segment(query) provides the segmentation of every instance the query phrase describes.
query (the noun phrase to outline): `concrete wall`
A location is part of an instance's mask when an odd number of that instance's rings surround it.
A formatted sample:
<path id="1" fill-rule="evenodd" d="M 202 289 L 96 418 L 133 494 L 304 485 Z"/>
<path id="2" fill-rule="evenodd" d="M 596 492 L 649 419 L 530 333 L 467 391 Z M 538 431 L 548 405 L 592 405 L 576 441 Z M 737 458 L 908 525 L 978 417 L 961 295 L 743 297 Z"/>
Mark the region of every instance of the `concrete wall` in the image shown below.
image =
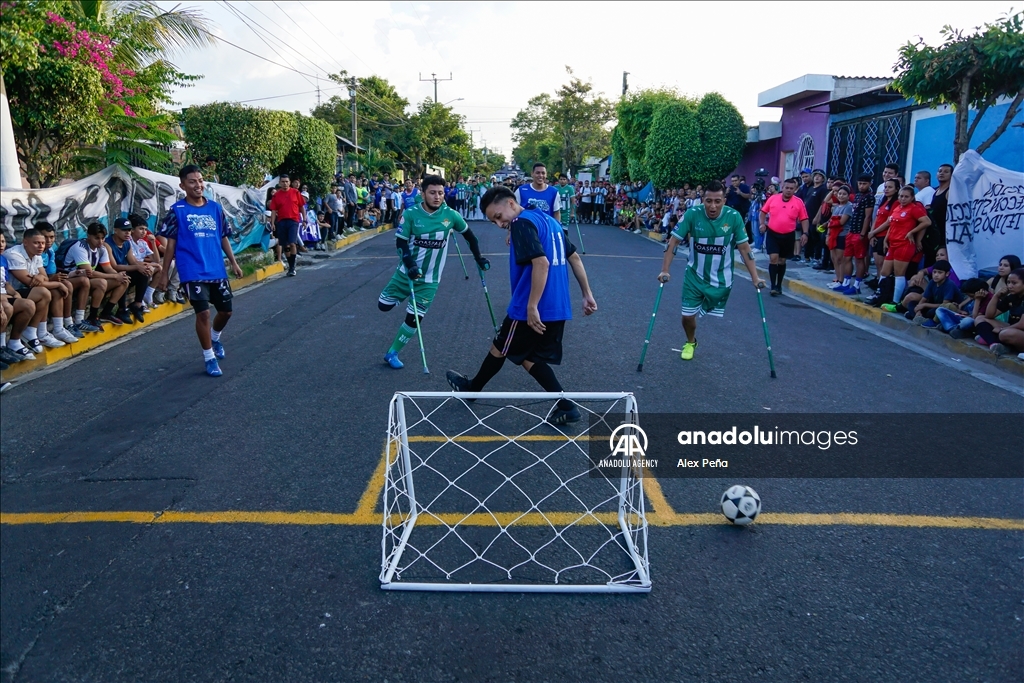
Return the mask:
<path id="1" fill-rule="evenodd" d="M 932 173 L 933 185 L 937 183 L 935 176 L 938 166 L 943 163 L 953 163 L 953 141 L 955 130 L 955 115 L 948 106 L 935 109 L 919 109 L 912 112 L 909 143 L 907 177 L 911 179 L 917 170 L 927 170 Z M 987 161 L 1013 171 L 1024 171 L 1024 129 L 1020 126 L 1024 121 L 1024 110 L 1022 110 L 995 143 L 982 155 Z M 972 137 L 971 147 L 976 148 L 990 136 L 1005 116 L 1010 104 L 1006 102 L 989 108 Z M 970 115 L 970 122 L 975 119 L 973 110 Z"/>

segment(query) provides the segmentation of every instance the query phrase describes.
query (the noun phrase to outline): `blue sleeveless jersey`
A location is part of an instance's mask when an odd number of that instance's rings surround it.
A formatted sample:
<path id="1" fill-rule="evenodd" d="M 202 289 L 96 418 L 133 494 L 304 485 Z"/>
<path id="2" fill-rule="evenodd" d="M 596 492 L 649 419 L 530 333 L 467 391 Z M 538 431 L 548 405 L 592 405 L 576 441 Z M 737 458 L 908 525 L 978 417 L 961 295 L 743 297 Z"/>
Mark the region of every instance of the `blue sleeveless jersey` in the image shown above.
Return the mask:
<path id="1" fill-rule="evenodd" d="M 554 216 L 554 211 L 555 201 L 558 196 L 558 190 L 555 186 L 549 185 L 542 191 L 538 191 L 532 188 L 531 184 L 527 183 L 518 188 L 522 206 L 527 209 L 537 209 L 551 216 Z"/>
<path id="2" fill-rule="evenodd" d="M 231 233 L 220 203 L 208 200 L 200 207 L 193 206 L 181 199 L 172 205 L 162 221 L 159 233 L 167 238 L 176 240 L 175 259 L 181 282 L 200 281 L 215 281 L 227 278 L 221 241 L 225 237 L 230 237 Z"/>
<path id="3" fill-rule="evenodd" d="M 538 310 L 542 321 L 572 320 L 565 241 L 562 228 L 559 222 L 547 214 L 535 209 L 529 209 L 522 212 L 518 218 L 528 220 L 536 227 L 540 243 L 543 247 L 549 262 L 549 267 L 546 285 L 538 306 Z M 510 275 L 512 296 L 507 310 L 508 316 L 514 320 L 526 321 L 532 277 L 532 264 L 521 265 L 516 263 L 514 244 L 510 248 Z"/>

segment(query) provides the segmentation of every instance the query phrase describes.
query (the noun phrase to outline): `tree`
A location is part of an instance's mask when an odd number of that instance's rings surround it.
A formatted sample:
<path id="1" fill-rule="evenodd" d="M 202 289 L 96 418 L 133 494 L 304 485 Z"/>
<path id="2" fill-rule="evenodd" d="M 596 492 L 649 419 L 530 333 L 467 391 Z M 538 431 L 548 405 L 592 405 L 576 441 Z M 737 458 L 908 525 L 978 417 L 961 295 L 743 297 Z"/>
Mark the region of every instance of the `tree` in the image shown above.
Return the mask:
<path id="1" fill-rule="evenodd" d="M 413 174 L 418 175 L 426 164 L 440 166 L 454 173 L 468 164 L 470 160 L 470 138 L 463 128 L 464 118 L 445 105 L 436 103 L 428 98 L 421 103 L 419 109 L 410 119 L 410 125 L 402 130 L 396 137 L 398 144 L 414 158 Z"/>
<path id="2" fill-rule="evenodd" d="M 263 183 L 266 175 L 282 165 L 298 135 L 298 124 L 296 116 L 287 112 L 267 110 L 229 103 L 216 102 L 207 105 L 195 106 L 183 110 L 182 115 L 186 143 L 193 158 L 200 159 L 211 156 L 218 160 L 217 170 L 222 183 L 239 186 L 245 184 L 257 187 Z"/>
<path id="3" fill-rule="evenodd" d="M 738 162 L 742 155 L 746 140 L 746 128 L 737 109 L 718 93 L 708 93 L 698 102 L 665 89 L 633 93 L 618 104 L 618 124 L 613 134 L 613 178 L 644 182 L 649 181 L 662 188 L 676 186 L 684 182 L 705 183 L 713 179 L 722 179 Z"/>
<path id="4" fill-rule="evenodd" d="M 379 174 L 395 172 L 396 166 L 395 161 L 389 152 L 383 151 L 369 146 L 363 153 L 351 152 L 346 155 L 346 159 L 350 162 L 358 165 L 361 170 L 369 174 L 377 173 Z"/>
<path id="5" fill-rule="evenodd" d="M 973 135 L 985 112 L 1002 97 L 1013 98 L 1002 120 L 992 135 L 977 147 L 978 154 L 984 153 L 1003 133 L 1020 110 L 1024 94 L 1024 11 L 995 23 L 979 27 L 971 36 L 948 25 L 942 29 L 944 43 L 937 47 L 926 45 L 922 39 L 903 45 L 895 69 L 899 72 L 893 86 L 904 96 L 933 108 L 949 104 L 955 112 L 954 157 L 956 161 L 970 146 Z M 968 121 L 971 108 L 977 111 L 973 122 Z"/>
<path id="6" fill-rule="evenodd" d="M 126 153 L 134 159 L 149 158 L 156 164 L 170 160 L 169 153 L 158 148 L 174 123 L 162 106 L 170 102 L 172 88 L 189 84 L 197 78 L 181 73 L 163 58 L 168 51 L 212 41 L 198 11 L 164 11 L 151 2 L 93 2 L 65 1 L 30 2 L 17 3 L 17 11 L 9 11 L 11 3 L 4 3 L 2 15 L 3 74 L 12 108 L 12 120 L 20 162 L 33 187 L 54 185 L 72 168 L 83 168 Z M 27 50 L 34 44 L 36 54 L 32 57 Z M 31 39 L 25 33 L 30 29 L 34 32 Z"/>
<path id="7" fill-rule="evenodd" d="M 574 173 L 582 166 L 584 159 L 591 156 L 604 157 L 611 149 L 610 131 L 604 126 L 614 118 L 614 106 L 593 89 L 592 83 L 583 81 L 574 75 L 572 69 L 566 66 L 569 82 L 558 89 L 553 97 L 544 93 L 530 99 L 526 109 L 520 111 L 512 121 L 513 139 L 518 144 L 512 155 L 520 166 L 527 168 L 537 161 L 545 163 L 550 170 Z"/>
<path id="8" fill-rule="evenodd" d="M 660 104 L 654 116 L 645 143 L 644 163 L 649 179 L 656 187 L 663 188 L 682 186 L 684 182 L 695 182 L 693 171 L 702 165 L 702 158 L 705 154 L 702 145 L 699 113 L 692 103 L 681 99 Z"/>
<path id="9" fill-rule="evenodd" d="M 617 124 L 616 129 L 620 134 L 620 161 L 616 162 L 620 167 L 623 176 L 633 181 L 645 182 L 650 179 L 646 161 L 646 141 L 657 109 L 664 104 L 678 101 L 682 99 L 672 90 L 641 90 L 625 96 L 616 106 Z"/>
<path id="10" fill-rule="evenodd" d="M 295 123 L 296 135 L 284 159 L 277 170 L 299 176 L 313 194 L 322 195 L 326 192 L 335 173 L 337 154 L 336 138 L 332 126 L 325 121 L 296 113 L 291 114 Z"/>
<path id="11" fill-rule="evenodd" d="M 357 78 L 357 115 L 359 146 L 367 149 L 373 148 L 394 158 L 407 151 L 398 147 L 396 132 L 409 125 L 406 111 L 409 106 L 409 101 L 400 96 L 392 84 L 385 79 L 377 76 Z M 352 136 L 351 115 L 351 105 L 347 90 L 341 94 L 333 96 L 310 111 L 313 117 L 326 121 L 331 124 L 336 134 L 350 140 Z M 330 76 L 331 80 L 347 88 L 350 78 L 346 70 Z"/>
<path id="12" fill-rule="evenodd" d="M 700 157 L 691 174 L 693 182 L 705 183 L 713 179 L 721 180 L 740 163 L 746 144 L 747 127 L 741 115 L 735 106 L 718 93 L 712 91 L 702 97 L 696 109 L 697 123 L 700 133 Z"/>

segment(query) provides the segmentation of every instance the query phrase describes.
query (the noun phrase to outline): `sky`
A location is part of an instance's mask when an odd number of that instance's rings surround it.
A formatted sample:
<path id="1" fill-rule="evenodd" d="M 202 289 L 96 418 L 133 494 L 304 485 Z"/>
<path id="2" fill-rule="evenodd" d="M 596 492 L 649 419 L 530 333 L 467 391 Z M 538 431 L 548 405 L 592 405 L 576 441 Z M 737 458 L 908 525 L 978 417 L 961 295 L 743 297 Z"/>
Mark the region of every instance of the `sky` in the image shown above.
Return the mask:
<path id="1" fill-rule="evenodd" d="M 932 45 L 938 43 L 943 24 L 966 29 L 999 19 L 1014 7 L 1004 2 L 770 3 L 631 2 L 627 3 L 539 2 L 344 2 L 231 0 L 229 9 L 223 2 L 183 3 L 201 9 L 214 26 L 214 35 L 252 52 L 308 74 L 300 75 L 222 43 L 171 58 L 186 73 L 204 75 L 197 85 L 174 93 L 181 107 L 223 100 L 308 114 L 317 102 L 316 86 L 320 85 L 322 99 L 344 92 L 325 77 L 346 68 L 350 75 L 385 77 L 414 106 L 435 93 L 430 74 L 453 80 L 438 83 L 438 100 L 465 117 L 474 142 L 510 156 L 514 145 L 508 123 L 532 95 L 554 91 L 567 80 L 566 65 L 611 100 L 619 97 L 625 70 L 630 90 L 665 86 L 695 97 L 717 90 L 735 105 L 749 124 L 779 120 L 781 109 L 756 107 L 758 93 L 808 73 L 879 77 L 892 76 L 899 46 L 919 36 Z M 281 40 L 259 36 L 261 29 Z M 167 9 L 177 3 L 158 2 Z"/>

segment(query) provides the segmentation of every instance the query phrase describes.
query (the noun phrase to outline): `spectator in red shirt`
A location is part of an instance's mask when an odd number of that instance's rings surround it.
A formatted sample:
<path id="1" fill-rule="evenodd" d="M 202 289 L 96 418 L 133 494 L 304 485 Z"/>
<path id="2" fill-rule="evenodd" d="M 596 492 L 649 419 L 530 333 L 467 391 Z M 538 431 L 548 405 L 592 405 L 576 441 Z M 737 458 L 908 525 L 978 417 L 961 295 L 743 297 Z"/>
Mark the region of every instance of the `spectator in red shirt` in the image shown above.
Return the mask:
<path id="1" fill-rule="evenodd" d="M 924 206 L 915 200 L 914 187 L 905 185 L 898 194 L 899 206 L 894 207 L 887 221 L 876 230 L 887 233 L 885 238 L 886 254 L 882 268 L 881 276 L 895 275 L 893 302 L 899 302 L 906 287 L 906 273 L 908 265 L 919 254 L 921 247 L 920 242 L 924 230 L 932 223 Z"/>
<path id="2" fill-rule="evenodd" d="M 288 174 L 281 174 L 279 181 L 279 188 L 270 201 L 269 208 L 271 212 L 271 223 L 275 228 L 275 235 L 279 243 L 285 251 L 288 263 L 288 276 L 295 276 L 295 264 L 297 249 L 299 222 L 302 217 L 302 208 L 305 202 L 297 188 L 291 187 Z"/>

